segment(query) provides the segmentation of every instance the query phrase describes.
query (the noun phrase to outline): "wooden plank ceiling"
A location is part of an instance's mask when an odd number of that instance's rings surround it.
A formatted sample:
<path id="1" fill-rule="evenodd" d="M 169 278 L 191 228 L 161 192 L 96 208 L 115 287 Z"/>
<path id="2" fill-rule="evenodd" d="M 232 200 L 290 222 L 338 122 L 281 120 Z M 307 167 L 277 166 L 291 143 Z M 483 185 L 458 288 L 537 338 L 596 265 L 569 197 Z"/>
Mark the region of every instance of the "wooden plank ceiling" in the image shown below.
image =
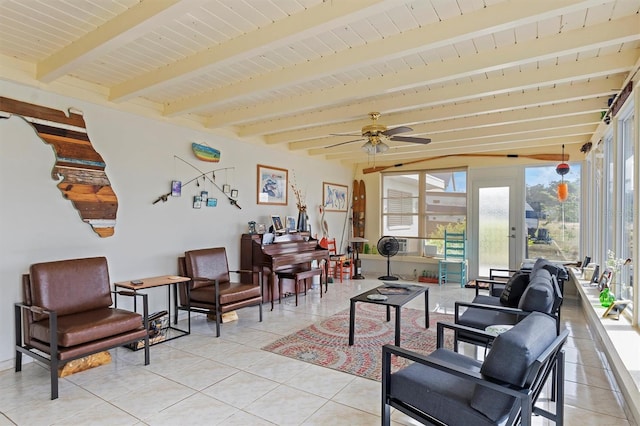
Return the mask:
<path id="1" fill-rule="evenodd" d="M 5 0 L 0 3 L 0 78 L 37 86 L 93 101 L 98 100 L 123 110 L 141 112 L 235 138 L 342 162 L 346 165 L 371 163 L 373 157 L 362 150 L 361 128 L 371 123 L 368 112 L 381 112 L 378 123 L 391 128 L 408 125 L 412 130 L 399 135 L 432 139 L 430 145 L 381 139 L 390 149 L 374 158 L 378 164 L 403 162 L 421 157 L 463 153 L 559 153 L 563 143 L 575 154 L 585 142 L 597 142 L 603 130 L 602 112 L 607 110 L 609 101 L 638 70 L 640 51 L 640 0 L 414 0 L 144 0 Z"/>

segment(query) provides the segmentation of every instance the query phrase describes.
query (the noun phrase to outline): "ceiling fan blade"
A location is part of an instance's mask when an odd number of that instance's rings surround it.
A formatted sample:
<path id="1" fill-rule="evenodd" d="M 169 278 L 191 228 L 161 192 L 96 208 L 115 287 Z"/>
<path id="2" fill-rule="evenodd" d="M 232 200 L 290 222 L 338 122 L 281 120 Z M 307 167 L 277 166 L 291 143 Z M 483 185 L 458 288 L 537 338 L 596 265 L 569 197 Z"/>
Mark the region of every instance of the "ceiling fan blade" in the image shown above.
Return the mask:
<path id="1" fill-rule="evenodd" d="M 386 136 L 390 136 L 401 133 L 405 133 L 413 131 L 413 129 L 407 126 L 400 126 L 398 127 L 397 127 L 385 130 L 385 131 L 381 133 Z"/>
<path id="2" fill-rule="evenodd" d="M 338 143 L 323 147 L 326 148 L 330 148 L 346 144 L 359 141 L 366 140 L 363 138 L 358 138 L 360 139 L 356 139 L 348 141 Z"/>
<path id="3" fill-rule="evenodd" d="M 423 138 L 407 136 L 395 136 L 390 138 L 390 140 L 397 141 L 405 142 L 409 142 L 423 144 L 427 144 L 431 142 L 431 139 L 427 138 Z"/>
<path id="4" fill-rule="evenodd" d="M 353 133 L 349 133 L 331 134 L 328 135 L 332 136 L 348 136 L 352 137 L 356 136 L 360 136 L 360 133 L 351 132 Z"/>

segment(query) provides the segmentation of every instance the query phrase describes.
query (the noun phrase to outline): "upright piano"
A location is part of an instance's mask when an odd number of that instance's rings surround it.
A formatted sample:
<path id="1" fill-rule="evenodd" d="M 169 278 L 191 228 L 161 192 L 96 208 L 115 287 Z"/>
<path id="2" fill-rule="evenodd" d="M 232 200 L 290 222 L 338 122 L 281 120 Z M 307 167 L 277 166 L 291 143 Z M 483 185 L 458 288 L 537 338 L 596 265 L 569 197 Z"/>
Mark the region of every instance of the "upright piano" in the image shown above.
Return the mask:
<path id="1" fill-rule="evenodd" d="M 276 242 L 262 246 L 262 234 L 243 234 L 241 242 L 241 269 L 262 272 L 263 279 L 262 286 L 263 302 L 271 302 L 279 297 L 276 273 L 281 271 L 298 268 L 310 268 L 312 260 L 316 260 L 319 264 L 324 263 L 325 293 L 328 287 L 328 266 L 329 254 L 328 250 L 319 246 L 317 240 L 310 238 L 306 242 L 302 236 L 294 234 L 289 234 L 289 240 Z M 256 280 L 259 274 L 253 274 Z"/>

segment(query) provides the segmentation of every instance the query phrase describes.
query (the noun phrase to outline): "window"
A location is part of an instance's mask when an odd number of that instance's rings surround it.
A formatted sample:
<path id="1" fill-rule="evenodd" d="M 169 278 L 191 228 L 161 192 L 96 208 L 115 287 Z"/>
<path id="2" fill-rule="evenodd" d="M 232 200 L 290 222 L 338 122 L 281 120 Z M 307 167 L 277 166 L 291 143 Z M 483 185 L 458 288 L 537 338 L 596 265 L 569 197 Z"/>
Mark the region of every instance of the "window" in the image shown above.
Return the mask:
<path id="1" fill-rule="evenodd" d="M 412 173 L 410 174 L 388 174 L 383 177 L 383 201 L 382 211 L 383 235 L 389 235 L 399 237 L 419 237 L 418 222 L 419 188 L 419 173 Z"/>
<path id="2" fill-rule="evenodd" d="M 383 235 L 401 237 L 406 247 L 405 253 L 417 255 L 442 253 L 444 229 L 461 232 L 466 230 L 467 201 L 466 186 L 467 173 L 465 169 L 449 169 L 406 173 L 399 172 L 382 174 L 382 229 Z"/>
<path id="3" fill-rule="evenodd" d="M 630 259 L 633 255 L 633 234 L 634 214 L 633 210 L 634 200 L 634 172 L 637 168 L 634 155 L 634 142 L 633 138 L 634 126 L 634 117 L 632 113 L 621 118 L 620 123 L 621 149 L 619 166 L 620 178 L 621 222 L 621 228 L 620 253 L 618 257 L 622 259 Z M 633 269 L 631 264 L 620 268 L 618 281 L 621 285 L 614 287 L 617 298 L 632 299 L 633 281 Z"/>
<path id="4" fill-rule="evenodd" d="M 525 213 L 525 220 L 528 236 L 526 258 L 534 259 L 540 257 L 552 260 L 563 261 L 575 261 L 579 259 L 580 237 L 580 217 L 581 167 L 580 163 L 570 164 L 570 172 L 564 176 L 564 182 L 568 184 L 569 190 L 569 197 L 564 203 L 558 200 L 557 192 L 558 184 L 562 181 L 561 176 L 556 173 L 554 166 L 525 167 L 526 204 Z"/>
<path id="5" fill-rule="evenodd" d="M 409 192 L 393 189 L 389 189 L 387 193 L 388 205 L 389 212 L 388 217 L 388 225 L 390 229 L 395 229 L 410 228 L 414 222 L 412 214 L 414 201 L 415 197 Z"/>

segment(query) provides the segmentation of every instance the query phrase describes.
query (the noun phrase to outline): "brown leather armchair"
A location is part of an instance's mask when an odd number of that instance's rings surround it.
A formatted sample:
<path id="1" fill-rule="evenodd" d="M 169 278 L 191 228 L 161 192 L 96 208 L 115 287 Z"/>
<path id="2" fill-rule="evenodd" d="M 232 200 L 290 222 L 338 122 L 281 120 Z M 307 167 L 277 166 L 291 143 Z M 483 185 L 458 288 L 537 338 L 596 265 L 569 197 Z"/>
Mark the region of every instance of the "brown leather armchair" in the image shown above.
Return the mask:
<path id="1" fill-rule="evenodd" d="M 21 371 L 23 353 L 49 366 L 51 382 L 51 400 L 58 398 L 58 367 L 72 360 L 117 347 L 144 340 L 145 365 L 149 365 L 148 315 L 147 295 L 120 290 L 117 294 L 142 298 L 144 315 L 112 307 L 112 294 L 106 257 L 97 257 L 38 263 L 30 266 L 29 274 L 22 275 L 23 303 L 15 303 L 15 372 Z"/>
<path id="2" fill-rule="evenodd" d="M 260 322 L 262 321 L 262 299 L 261 286 L 251 282 L 247 283 L 231 282 L 230 277 L 230 272 L 237 273 L 253 273 L 253 271 L 229 271 L 228 262 L 225 247 L 186 251 L 185 256 L 178 259 L 178 269 L 180 275 L 190 277 L 191 281 L 187 284 L 189 288 L 184 285 L 180 285 L 180 300 L 179 309 L 216 315 L 216 337 L 220 336 L 221 314 L 245 307 L 258 305 Z"/>

